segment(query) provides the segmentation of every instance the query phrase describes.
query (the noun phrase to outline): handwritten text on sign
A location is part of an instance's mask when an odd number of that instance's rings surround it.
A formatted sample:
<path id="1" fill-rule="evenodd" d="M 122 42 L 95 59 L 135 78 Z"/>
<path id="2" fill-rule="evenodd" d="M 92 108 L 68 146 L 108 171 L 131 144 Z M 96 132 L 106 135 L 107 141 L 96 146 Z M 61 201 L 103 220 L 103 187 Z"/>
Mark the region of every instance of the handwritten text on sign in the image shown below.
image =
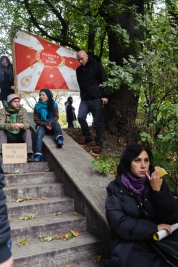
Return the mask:
<path id="1" fill-rule="evenodd" d="M 26 163 L 27 161 L 27 144 L 25 143 L 9 143 L 7 144 L 2 144 L 2 154 L 3 164 L 16 163 Z"/>

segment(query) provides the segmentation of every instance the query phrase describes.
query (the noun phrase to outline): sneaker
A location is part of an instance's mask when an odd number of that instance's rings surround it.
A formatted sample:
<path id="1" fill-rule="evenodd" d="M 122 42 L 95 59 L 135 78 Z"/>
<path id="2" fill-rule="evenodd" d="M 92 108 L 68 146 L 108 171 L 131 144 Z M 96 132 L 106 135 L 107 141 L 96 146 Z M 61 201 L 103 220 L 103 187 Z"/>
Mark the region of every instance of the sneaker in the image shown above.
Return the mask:
<path id="1" fill-rule="evenodd" d="M 64 143 L 63 141 L 63 137 L 58 137 L 57 141 L 57 145 L 58 147 L 62 147 Z"/>
<path id="2" fill-rule="evenodd" d="M 36 155 L 34 161 L 38 162 L 41 161 L 42 161 L 42 156 L 40 155 Z"/>
<path id="3" fill-rule="evenodd" d="M 82 141 L 79 141 L 79 144 L 82 145 L 87 144 L 91 142 L 92 142 L 92 138 L 90 136 L 88 137 L 84 137 L 80 140 Z"/>
<path id="4" fill-rule="evenodd" d="M 102 147 L 100 146 L 95 146 L 93 149 L 92 153 L 95 154 L 101 154 L 102 150 Z"/>
<path id="5" fill-rule="evenodd" d="M 32 153 L 28 153 L 27 156 L 27 162 L 33 162 L 34 161 L 33 156 L 33 154 Z"/>

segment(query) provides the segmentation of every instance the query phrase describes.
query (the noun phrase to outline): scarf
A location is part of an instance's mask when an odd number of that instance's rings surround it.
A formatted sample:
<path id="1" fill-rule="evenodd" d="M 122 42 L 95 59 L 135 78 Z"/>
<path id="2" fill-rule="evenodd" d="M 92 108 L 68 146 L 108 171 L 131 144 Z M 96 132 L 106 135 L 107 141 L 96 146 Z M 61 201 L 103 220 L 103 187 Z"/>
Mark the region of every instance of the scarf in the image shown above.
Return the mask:
<path id="1" fill-rule="evenodd" d="M 49 113 L 48 106 L 48 102 L 42 102 L 40 99 L 37 104 L 36 103 L 35 108 L 38 113 L 40 117 L 40 120 L 43 121 L 48 122 L 52 119 L 54 114 L 52 113 L 54 112 Z M 53 99 L 54 109 L 55 107 L 55 103 Z"/>
<path id="2" fill-rule="evenodd" d="M 123 173 L 121 176 L 121 180 L 123 184 L 126 188 L 131 190 L 134 193 L 139 195 L 143 195 L 141 194 L 143 193 L 145 184 L 148 179 L 147 176 L 146 176 L 142 178 L 138 178 L 134 177 L 131 173 L 128 172 L 126 177 Z"/>
<path id="3" fill-rule="evenodd" d="M 17 123 L 17 115 L 19 111 L 19 110 L 21 107 L 18 109 L 14 109 L 10 107 L 8 103 L 6 103 L 6 107 L 5 108 L 10 114 L 10 124 L 14 124 Z M 11 129 L 7 131 L 14 134 L 18 134 L 20 131 L 20 129 L 16 130 Z"/>

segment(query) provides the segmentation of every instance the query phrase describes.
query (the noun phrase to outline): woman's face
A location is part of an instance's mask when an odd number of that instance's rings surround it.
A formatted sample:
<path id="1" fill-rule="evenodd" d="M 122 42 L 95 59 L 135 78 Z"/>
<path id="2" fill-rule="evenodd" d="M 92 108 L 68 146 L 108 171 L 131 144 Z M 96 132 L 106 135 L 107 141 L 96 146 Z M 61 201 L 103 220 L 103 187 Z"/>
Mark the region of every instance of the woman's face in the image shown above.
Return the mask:
<path id="1" fill-rule="evenodd" d="M 45 92 L 41 91 L 43 92 L 40 92 L 39 97 L 42 102 L 46 102 L 48 99 L 47 94 L 46 96 Z"/>
<path id="2" fill-rule="evenodd" d="M 138 157 L 131 162 L 131 171 L 134 175 L 135 176 L 140 178 L 145 177 L 145 176 L 149 169 L 150 163 L 149 157 L 146 151 L 142 151 Z"/>
<path id="3" fill-rule="evenodd" d="M 8 65 L 8 62 L 6 58 L 5 57 L 2 61 L 2 65 L 5 67 L 9 66 Z"/>

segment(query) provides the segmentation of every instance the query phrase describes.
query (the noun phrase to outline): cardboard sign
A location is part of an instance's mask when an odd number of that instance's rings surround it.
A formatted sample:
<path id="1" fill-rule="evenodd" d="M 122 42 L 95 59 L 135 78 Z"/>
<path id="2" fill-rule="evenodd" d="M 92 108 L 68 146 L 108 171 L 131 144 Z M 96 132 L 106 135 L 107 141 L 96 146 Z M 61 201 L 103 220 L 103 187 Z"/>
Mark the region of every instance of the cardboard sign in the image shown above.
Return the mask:
<path id="1" fill-rule="evenodd" d="M 27 144 L 25 143 L 5 143 L 7 144 L 2 144 L 2 158 L 3 164 L 24 163 L 28 162 L 27 161 Z"/>

